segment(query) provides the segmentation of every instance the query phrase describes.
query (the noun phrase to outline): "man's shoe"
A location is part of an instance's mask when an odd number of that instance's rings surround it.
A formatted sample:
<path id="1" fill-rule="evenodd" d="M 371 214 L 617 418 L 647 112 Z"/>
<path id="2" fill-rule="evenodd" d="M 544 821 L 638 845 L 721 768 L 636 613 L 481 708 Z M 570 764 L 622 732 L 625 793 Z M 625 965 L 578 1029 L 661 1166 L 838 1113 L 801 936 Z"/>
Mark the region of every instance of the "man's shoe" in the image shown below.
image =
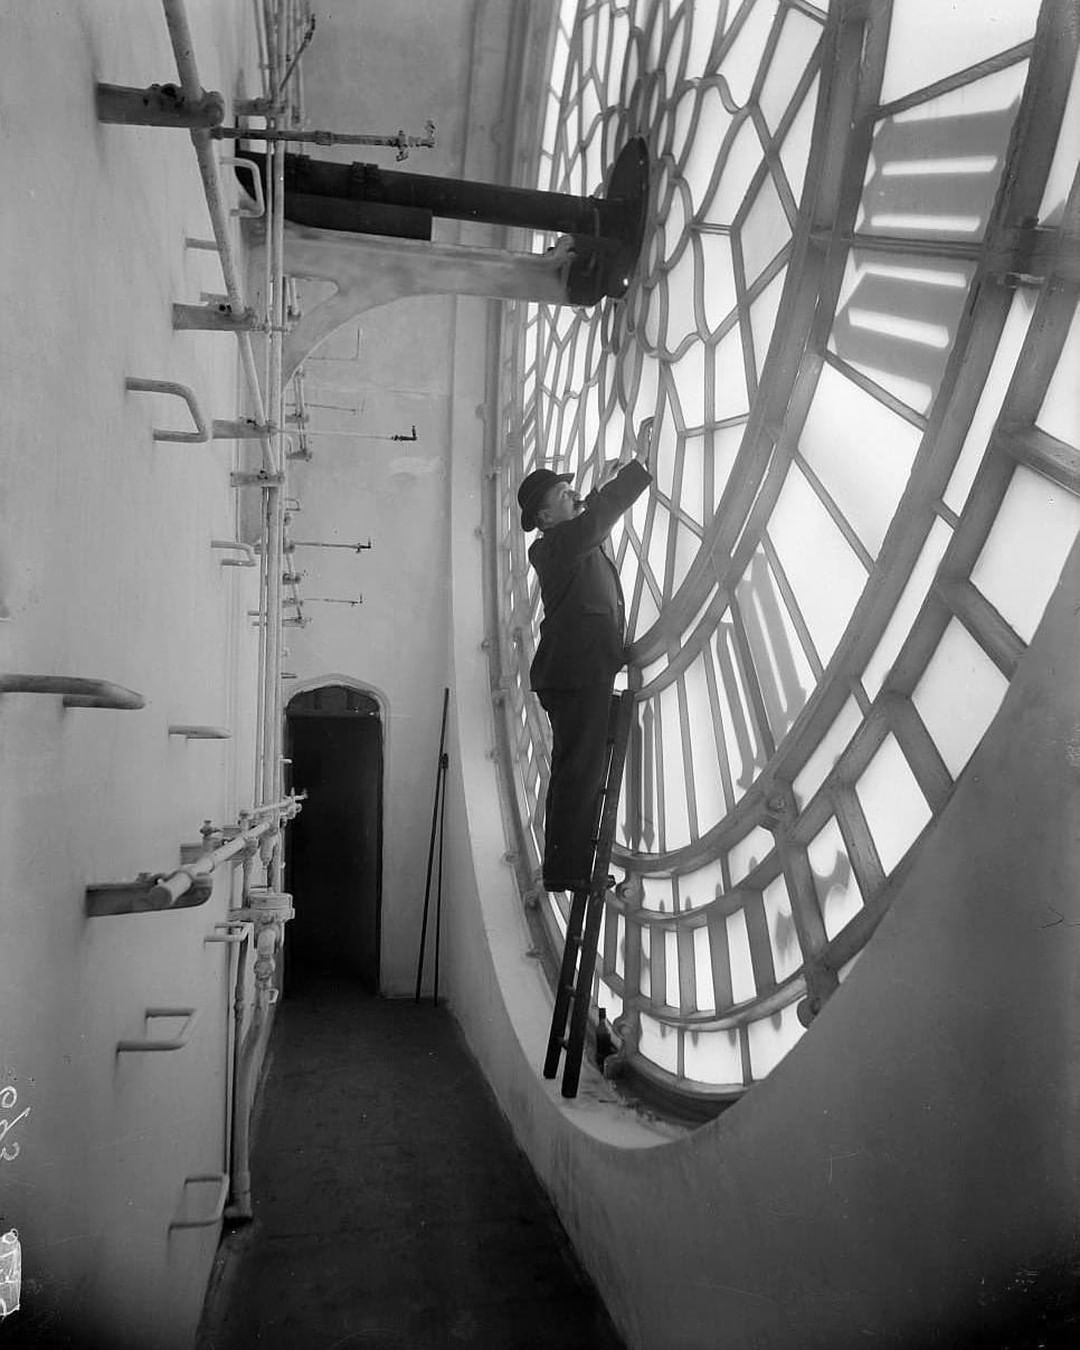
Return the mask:
<path id="1" fill-rule="evenodd" d="M 575 892 L 592 890 L 592 882 L 586 879 L 549 879 L 545 877 L 542 883 L 543 888 L 547 891 L 558 891 Z M 615 884 L 615 877 L 609 874 L 605 879 L 604 889 L 612 889 Z"/>
<path id="2" fill-rule="evenodd" d="M 544 877 L 542 884 L 544 890 L 551 892 L 562 891 L 572 893 L 590 890 L 590 884 L 588 880 L 578 878 L 574 879 L 549 878 Z"/>

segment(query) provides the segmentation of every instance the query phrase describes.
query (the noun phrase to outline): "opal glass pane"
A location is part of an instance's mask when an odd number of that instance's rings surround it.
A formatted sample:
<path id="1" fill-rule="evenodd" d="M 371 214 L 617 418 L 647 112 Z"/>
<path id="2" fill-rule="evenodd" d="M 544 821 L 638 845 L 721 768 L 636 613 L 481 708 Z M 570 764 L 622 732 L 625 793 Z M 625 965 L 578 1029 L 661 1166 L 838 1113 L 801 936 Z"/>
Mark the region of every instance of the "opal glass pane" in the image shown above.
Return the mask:
<path id="1" fill-rule="evenodd" d="M 803 190 L 807 159 L 810 147 L 819 82 L 815 77 L 781 145 L 780 158 L 794 197 L 798 202 Z"/>
<path id="2" fill-rule="evenodd" d="M 870 698 L 875 698 L 906 639 L 925 600 L 942 558 L 953 534 L 951 527 L 939 518 L 935 518 L 927 538 L 878 644 L 864 668 L 863 683 Z"/>
<path id="3" fill-rule="evenodd" d="M 675 530 L 675 547 L 671 557 L 671 574 L 663 585 L 668 595 L 674 595 L 686 578 L 698 555 L 698 550 L 701 546 L 701 536 L 695 534 L 693 530 L 681 523 L 671 525 Z"/>
<path id="4" fill-rule="evenodd" d="M 881 121 L 875 134 L 856 228 L 872 234 L 896 234 L 920 238 L 980 238 L 984 232 L 1001 174 L 1004 158 L 1027 71 L 1025 61 Z"/>
<path id="5" fill-rule="evenodd" d="M 822 35 L 822 25 L 790 8 L 782 19 L 782 29 L 759 98 L 759 103 L 769 129 L 774 135 L 789 105 L 793 90 Z"/>
<path id="6" fill-rule="evenodd" d="M 651 628 L 659 616 L 657 605 L 649 588 L 645 586 L 642 591 L 640 602 L 635 622 L 630 627 L 629 638 L 633 640 L 639 637 Z M 631 587 L 627 586 L 624 572 L 623 588 L 629 592 Z"/>
<path id="7" fill-rule="evenodd" d="M 823 663 L 827 663 L 839 642 L 866 582 L 866 572 L 798 468 L 794 465 L 789 472 L 771 519 L 770 532 L 773 544 L 808 627 L 817 652 Z"/>
<path id="8" fill-rule="evenodd" d="M 801 1038 L 805 1030 L 798 1019 L 795 1003 L 769 1017 L 760 1019 L 748 1024 L 751 1073 L 755 1081 L 765 1077 L 789 1052 Z"/>
<path id="9" fill-rule="evenodd" d="M 738 1030 L 733 1029 L 716 1031 L 699 1031 L 687 1030 L 684 1035 L 684 1072 L 687 1079 L 704 1084 L 732 1086 L 741 1085 L 743 1080 L 741 1055 Z"/>
<path id="10" fill-rule="evenodd" d="M 663 761 L 661 765 L 665 790 L 664 801 L 665 836 L 661 844 L 662 849 L 673 849 L 689 843 L 691 838 L 681 726 L 677 687 L 669 684 L 658 696 L 658 709 L 663 730 Z"/>
<path id="11" fill-rule="evenodd" d="M 681 426 L 688 428 L 698 428 L 705 424 L 705 383 L 706 351 L 703 345 L 695 342 L 672 367 L 679 408 L 681 412 Z"/>
<path id="12" fill-rule="evenodd" d="M 626 919 L 622 914 L 617 914 L 617 933 L 615 967 L 615 973 L 622 978 L 625 972 Z"/>
<path id="13" fill-rule="evenodd" d="M 714 508 L 719 503 L 730 478 L 743 437 L 744 429 L 741 425 L 717 430 L 712 434 L 713 486 Z"/>
<path id="14" fill-rule="evenodd" d="M 709 332 L 714 332 L 735 306 L 736 298 L 734 279 L 731 269 L 731 239 L 729 235 L 710 232 L 700 232 L 696 236 L 700 250 L 704 281 L 702 289 L 706 327 Z"/>
<path id="15" fill-rule="evenodd" d="M 755 0 L 753 8 L 724 57 L 719 68 L 728 82 L 732 96 L 739 105 L 746 103 L 763 54 L 764 49 L 777 8 L 777 0 Z"/>
<path id="16" fill-rule="evenodd" d="M 745 629 L 771 732 L 776 743 L 780 742 L 805 704 L 815 685 L 814 675 L 788 610 L 762 550 L 757 550 L 743 579 L 736 588 L 736 598 Z"/>
<path id="17" fill-rule="evenodd" d="M 849 698 L 830 727 L 793 781 L 793 789 L 797 804 L 801 809 L 818 789 L 836 764 L 862 722 L 862 714 L 854 698 Z"/>
<path id="18" fill-rule="evenodd" d="M 1060 225 L 1065 203 L 1072 185 L 1080 155 L 1080 61 L 1075 66 L 1057 144 L 1039 212 L 1040 223 L 1045 226 Z"/>
<path id="19" fill-rule="evenodd" d="M 724 893 L 724 883 L 721 859 L 713 859 L 702 867 L 679 877 L 680 907 L 684 910 L 698 909 L 712 902 Z"/>
<path id="20" fill-rule="evenodd" d="M 662 586 L 666 571 L 668 536 L 670 517 L 668 509 L 659 502 L 655 500 L 652 521 L 647 548 L 647 558 L 650 570 L 657 583 Z"/>
<path id="21" fill-rule="evenodd" d="M 722 818 L 726 809 L 704 667 L 705 654 L 701 655 L 689 667 L 685 676 L 688 717 L 691 732 L 698 832 L 703 833 Z"/>
<path id="22" fill-rule="evenodd" d="M 652 933 L 651 928 L 645 925 L 640 926 L 640 942 L 641 964 L 639 975 L 639 991 L 646 999 L 650 998 L 652 993 L 651 974 L 651 955 Z"/>
<path id="23" fill-rule="evenodd" d="M 678 1058 L 678 1030 L 661 1022 L 641 1012 L 639 1020 L 639 1034 L 638 1049 L 644 1058 L 673 1074 L 677 1072 Z"/>
<path id="24" fill-rule="evenodd" d="M 1031 38 L 1034 33 L 1038 0 L 979 0 L 975 3 L 929 3 L 925 0 L 900 0 L 892 6 L 888 46 L 881 96 L 882 103 L 893 101 Z"/>
<path id="25" fill-rule="evenodd" d="M 602 980 L 598 982 L 597 995 L 598 1006 L 604 1008 L 609 1021 L 613 1021 L 622 1015 L 623 1007 L 623 1001 L 619 994 L 609 985 Z"/>
<path id="26" fill-rule="evenodd" d="M 792 906 L 784 877 L 781 873 L 763 891 L 763 901 L 777 982 L 782 982 L 799 969 L 802 963 L 802 954 L 792 914 Z"/>
<path id="27" fill-rule="evenodd" d="M 791 238 L 791 228 L 771 178 L 767 176 L 760 188 L 756 199 L 740 231 L 742 245 L 744 272 L 747 284 L 751 284 Z"/>
<path id="28" fill-rule="evenodd" d="M 886 738 L 856 784 L 855 789 L 885 872 L 889 875 L 931 817 L 931 811 L 895 738 L 890 734 Z"/>
<path id="29" fill-rule="evenodd" d="M 683 469 L 679 502 L 682 511 L 700 525 L 704 523 L 705 515 L 704 484 L 705 436 L 687 436 L 683 444 Z"/>
<path id="30" fill-rule="evenodd" d="M 765 360 L 772 338 L 779 306 L 787 273 L 784 267 L 750 306 L 750 322 L 759 378 L 764 366 Z"/>
<path id="31" fill-rule="evenodd" d="M 681 1006 L 677 934 L 673 931 L 669 930 L 663 932 L 666 992 L 666 1002 L 668 1006 L 677 1009 Z"/>
<path id="32" fill-rule="evenodd" d="M 774 842 L 772 834 L 760 827 L 756 827 L 731 848 L 728 855 L 729 872 L 732 886 L 736 886 L 746 877 L 753 868 L 765 859 L 773 850 Z"/>
<path id="33" fill-rule="evenodd" d="M 751 120 L 746 119 L 736 134 L 713 196 L 703 214 L 704 220 L 714 224 L 730 225 L 739 211 L 752 178 L 762 159 L 762 146 Z"/>
<path id="34" fill-rule="evenodd" d="M 943 497 L 947 506 L 958 514 L 963 510 L 972 484 L 983 459 L 991 433 L 998 417 L 1034 312 L 1035 296 L 1026 289 L 1017 289 L 989 371 L 956 464 Z"/>
<path id="35" fill-rule="evenodd" d="M 666 305 L 663 323 L 658 336 L 651 331 L 647 333 L 650 342 L 657 343 L 666 354 L 673 353 L 688 335 L 697 333 L 697 317 L 695 311 L 695 295 L 701 282 L 697 256 L 692 247 L 684 250 L 676 263 L 665 273 Z M 699 424 L 704 418 L 693 419 L 688 417 L 687 424 Z M 654 293 L 654 300 L 658 302 L 662 293 L 659 289 Z M 700 349 L 696 343 L 692 349 L 700 353 Z"/>
<path id="36" fill-rule="evenodd" d="M 642 908 L 652 911 L 671 914 L 675 909 L 673 897 L 672 882 L 670 878 L 645 875 L 640 878 L 644 893 L 642 904 Z"/>
<path id="37" fill-rule="evenodd" d="M 800 440 L 801 451 L 870 553 L 876 557 L 909 477 L 920 434 L 918 430 L 830 366 L 824 365 Z"/>
<path id="38" fill-rule="evenodd" d="M 741 909 L 726 917 L 726 924 L 731 974 L 733 1002 L 737 1004 L 752 999 L 756 994 L 756 985 L 754 979 L 745 913 Z"/>
<path id="39" fill-rule="evenodd" d="M 1080 307 L 1074 313 L 1068 334 L 1037 419 L 1037 425 L 1043 430 L 1076 448 L 1080 448 L 1080 395 L 1077 384 L 1080 367 Z"/>
<path id="40" fill-rule="evenodd" d="M 684 181 L 689 187 L 696 215 L 709 216 L 708 207 L 720 178 L 717 172 L 717 151 L 727 134 L 732 121 L 732 115 L 723 106 L 721 89 L 714 83 L 687 92 L 683 99 L 692 99 L 698 115 L 698 132 L 688 146 L 678 146 L 675 150 Z"/>
<path id="41" fill-rule="evenodd" d="M 714 401 L 710 420 L 725 420 L 745 416 L 749 407 L 743 353 L 739 331 L 736 327 L 721 340 L 714 349 L 715 386 Z"/>
<path id="42" fill-rule="evenodd" d="M 849 859 L 838 823 L 835 818 L 831 818 L 806 848 L 813 877 L 814 885 L 827 937 L 832 940 L 863 907 L 863 897 Z"/>
<path id="43" fill-rule="evenodd" d="M 1020 464 L 1016 469 L 982 551 L 971 574 L 971 580 L 1025 642 L 1029 643 L 1060 576 L 1065 562 L 1080 530 L 1080 497 Z"/>
<path id="44" fill-rule="evenodd" d="M 694 5 L 684 8 L 690 27 L 690 33 L 687 57 L 687 66 L 690 71 L 697 71 L 704 69 L 716 36 L 722 9 L 726 8 L 723 0 L 695 0 Z"/>
<path id="45" fill-rule="evenodd" d="M 722 712 L 724 739 L 735 795 L 740 796 L 750 788 L 766 758 L 754 721 L 730 624 L 722 623 L 719 628 L 712 649 L 716 655 L 717 683 Z"/>
<path id="46" fill-rule="evenodd" d="M 872 252 L 855 249 L 849 257 L 828 348 L 917 412 L 925 413 L 936 395 L 965 306 L 975 265 L 950 260 L 914 259 L 898 254 Z"/>
<path id="47" fill-rule="evenodd" d="M 703 925 L 693 931 L 694 972 L 695 980 L 695 1002 L 697 1011 L 715 1011 L 715 991 L 713 982 L 711 962 L 711 946 L 707 927 Z"/>
<path id="48" fill-rule="evenodd" d="M 1008 688 L 1007 680 L 959 621 L 953 619 L 948 626 L 912 695 L 912 700 L 953 777 L 958 776 L 992 720 Z"/>

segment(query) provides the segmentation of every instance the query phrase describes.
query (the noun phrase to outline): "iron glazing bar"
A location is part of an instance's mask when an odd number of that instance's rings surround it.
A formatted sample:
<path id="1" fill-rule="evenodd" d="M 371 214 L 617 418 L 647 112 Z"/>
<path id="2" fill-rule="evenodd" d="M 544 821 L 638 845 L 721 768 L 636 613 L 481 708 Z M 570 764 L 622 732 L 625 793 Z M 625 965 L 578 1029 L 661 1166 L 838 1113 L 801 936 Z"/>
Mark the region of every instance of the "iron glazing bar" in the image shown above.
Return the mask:
<path id="1" fill-rule="evenodd" d="M 824 362 L 890 410 L 921 431 L 925 431 L 928 423 L 925 415 L 918 412 L 868 376 L 854 367 L 830 350 L 825 350 L 824 355 Z"/>
<path id="2" fill-rule="evenodd" d="M 1012 427 L 1007 425 L 1000 428 L 995 439 L 998 446 L 1017 461 L 1045 478 L 1057 483 L 1075 495 L 1080 495 L 1080 450 L 1033 425 L 1026 427 Z"/>
<path id="3" fill-rule="evenodd" d="M 1028 58 L 1032 54 L 1034 43 L 1029 39 L 989 58 L 957 71 L 933 83 L 896 100 L 877 106 L 869 115 L 876 120 L 895 115 L 971 84 L 978 80 L 999 72 Z"/>
<path id="4" fill-rule="evenodd" d="M 696 777 L 694 769 L 693 736 L 690 720 L 685 679 L 680 677 L 677 683 L 677 693 L 681 738 L 684 779 L 690 837 L 692 841 L 698 839 L 699 829 L 696 790 Z"/>
<path id="5" fill-rule="evenodd" d="M 890 727 L 915 777 L 919 787 L 935 815 L 942 809 L 952 792 L 953 779 L 937 746 L 910 697 L 897 695 L 886 699 Z"/>
<path id="6" fill-rule="evenodd" d="M 757 730 L 757 737 L 767 759 L 775 753 L 776 746 L 765 703 L 741 611 L 736 598 L 732 595 L 729 610 L 732 620 L 735 649 L 743 678 L 743 683 Z"/>
<path id="7" fill-rule="evenodd" d="M 860 890 L 867 903 L 880 892 L 885 883 L 886 875 L 859 799 L 853 786 L 837 785 L 830 789 L 836 819 Z"/>
<path id="8" fill-rule="evenodd" d="M 750 950 L 754 981 L 758 995 L 774 989 L 777 984 L 773 953 L 769 934 L 768 921 L 762 896 L 758 894 L 747 900 L 743 907 Z"/>
<path id="9" fill-rule="evenodd" d="M 867 572 L 872 572 L 874 568 L 874 559 L 867 549 L 826 487 L 798 449 L 792 451 L 792 460 L 799 468 L 849 546 Z"/>
<path id="10" fill-rule="evenodd" d="M 934 586 L 934 593 L 963 625 L 1007 679 L 1012 679 L 1026 646 L 1007 622 L 969 580 L 952 581 L 938 580 Z"/>
<path id="11" fill-rule="evenodd" d="M 719 913 L 710 913 L 707 922 L 709 940 L 712 978 L 716 1013 L 720 1014 L 734 1003 L 730 962 L 730 956 L 726 917 Z"/>

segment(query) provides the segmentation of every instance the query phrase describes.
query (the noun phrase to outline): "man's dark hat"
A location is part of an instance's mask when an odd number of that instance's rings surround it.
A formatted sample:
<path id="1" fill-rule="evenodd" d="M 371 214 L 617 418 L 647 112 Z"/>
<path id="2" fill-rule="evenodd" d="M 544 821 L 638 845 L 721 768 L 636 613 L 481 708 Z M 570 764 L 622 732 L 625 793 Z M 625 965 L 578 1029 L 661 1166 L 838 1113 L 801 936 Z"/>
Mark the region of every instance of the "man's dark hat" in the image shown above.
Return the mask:
<path id="1" fill-rule="evenodd" d="M 517 497 L 521 512 L 521 525 L 523 530 L 527 532 L 536 528 L 536 516 L 548 491 L 558 482 L 573 482 L 573 474 L 557 474 L 550 469 L 540 468 L 527 475 L 519 487 Z"/>

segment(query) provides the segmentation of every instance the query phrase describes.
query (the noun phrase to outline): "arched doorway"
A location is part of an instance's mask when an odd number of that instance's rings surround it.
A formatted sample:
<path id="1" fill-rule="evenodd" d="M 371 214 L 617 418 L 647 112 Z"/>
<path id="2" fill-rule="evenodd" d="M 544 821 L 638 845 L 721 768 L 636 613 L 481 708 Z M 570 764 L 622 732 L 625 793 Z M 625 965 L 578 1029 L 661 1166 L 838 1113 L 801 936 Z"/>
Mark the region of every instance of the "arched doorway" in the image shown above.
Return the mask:
<path id="1" fill-rule="evenodd" d="M 290 761 L 292 790 L 307 792 L 307 801 L 287 834 L 287 875 L 295 910 L 286 945 L 285 992 L 293 992 L 306 973 L 335 974 L 355 979 L 374 992 L 378 990 L 381 896 L 383 729 L 379 703 L 372 695 L 337 683 L 295 694 L 286 708 L 286 753 Z"/>

